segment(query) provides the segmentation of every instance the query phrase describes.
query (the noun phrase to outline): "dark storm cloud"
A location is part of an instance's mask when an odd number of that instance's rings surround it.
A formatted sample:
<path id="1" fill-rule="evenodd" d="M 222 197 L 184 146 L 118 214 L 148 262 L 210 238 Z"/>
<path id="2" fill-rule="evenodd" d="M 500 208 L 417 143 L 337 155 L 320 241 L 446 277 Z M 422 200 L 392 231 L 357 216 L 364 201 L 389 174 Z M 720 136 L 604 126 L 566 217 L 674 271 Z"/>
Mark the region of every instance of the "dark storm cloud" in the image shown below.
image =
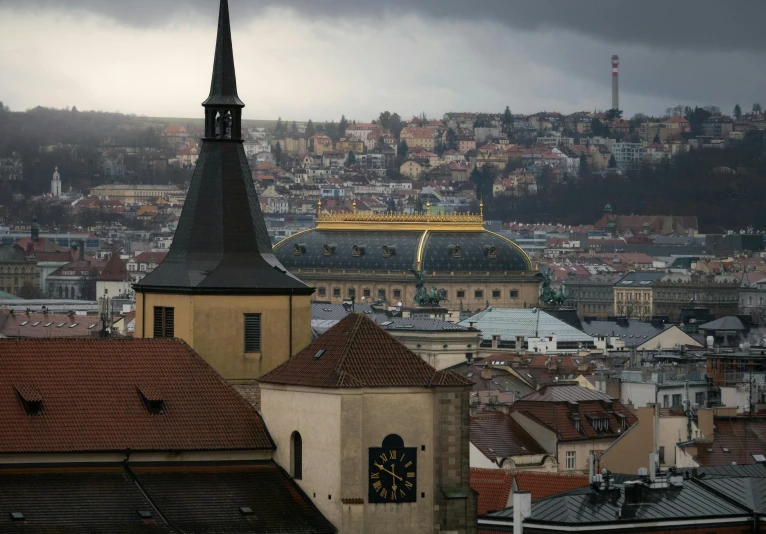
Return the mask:
<path id="1" fill-rule="evenodd" d="M 766 18 L 766 0 L 738 0 L 734 2 L 719 0 L 593 0 L 567 1 L 533 0 L 365 0 L 229 0 L 235 17 L 249 17 L 268 7 L 292 8 L 310 18 L 381 17 L 412 13 L 426 18 L 468 20 L 500 23 L 515 30 L 560 29 L 574 32 L 611 43 L 631 44 L 658 49 L 679 49 L 733 51 L 739 50 L 760 52 L 766 50 L 766 34 L 763 30 L 763 22 Z M 6 6 L 30 8 L 41 5 L 69 10 L 79 8 L 108 16 L 121 23 L 139 26 L 164 24 L 180 13 L 187 13 L 190 9 L 208 17 L 216 15 L 217 0 L 0 0 L 0 7 Z"/>

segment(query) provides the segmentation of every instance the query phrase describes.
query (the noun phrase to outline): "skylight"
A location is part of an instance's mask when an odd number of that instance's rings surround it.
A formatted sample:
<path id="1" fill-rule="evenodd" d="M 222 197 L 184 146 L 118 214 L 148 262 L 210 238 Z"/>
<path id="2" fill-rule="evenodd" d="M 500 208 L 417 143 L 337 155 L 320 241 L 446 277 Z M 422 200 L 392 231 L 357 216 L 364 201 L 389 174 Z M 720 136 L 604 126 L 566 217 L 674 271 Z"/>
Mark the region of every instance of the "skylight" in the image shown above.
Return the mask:
<path id="1" fill-rule="evenodd" d="M 25 321 L 21 323 L 20 322 L 20 326 L 24 326 L 28 324 L 29 322 L 30 321 Z"/>
<path id="2" fill-rule="evenodd" d="M 326 351 L 325 349 L 320 349 L 314 356 L 313 358 L 316 360 L 320 359 L 321 357 Z"/>
<path id="3" fill-rule="evenodd" d="M 381 322 L 381 326 L 388 326 L 394 323 L 392 322 L 394 321 L 387 321 L 382 323 Z"/>
<path id="4" fill-rule="evenodd" d="M 80 324 L 78 323 L 73 323 L 73 324 L 68 327 L 70 328 L 74 328 L 78 326 Z"/>
<path id="5" fill-rule="evenodd" d="M 54 322 L 49 322 L 44 325 L 45 328 L 50 327 L 53 323 Z"/>
<path id="6" fill-rule="evenodd" d="M 753 458 L 756 462 L 766 462 L 766 456 L 765 456 L 761 454 L 752 454 Z"/>
<path id="7" fill-rule="evenodd" d="M 41 322 L 39 321 L 35 322 L 30 326 L 34 327 L 38 326 Z"/>
<path id="8" fill-rule="evenodd" d="M 61 323 L 57 325 L 57 328 L 61 328 L 61 327 L 65 326 L 66 323 Z"/>

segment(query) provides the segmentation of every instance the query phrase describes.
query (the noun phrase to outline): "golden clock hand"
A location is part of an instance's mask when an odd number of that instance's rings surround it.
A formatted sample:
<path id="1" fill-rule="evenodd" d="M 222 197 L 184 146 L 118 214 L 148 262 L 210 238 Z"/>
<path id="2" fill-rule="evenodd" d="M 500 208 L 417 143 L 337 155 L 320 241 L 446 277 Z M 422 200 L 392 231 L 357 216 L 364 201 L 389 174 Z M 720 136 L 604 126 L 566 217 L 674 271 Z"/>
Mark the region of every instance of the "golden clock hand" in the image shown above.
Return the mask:
<path id="1" fill-rule="evenodd" d="M 399 480 L 403 480 L 402 477 L 400 477 L 391 471 L 385 469 L 385 467 L 376 463 L 373 464 L 380 469 L 382 471 L 386 472 L 399 479 Z"/>

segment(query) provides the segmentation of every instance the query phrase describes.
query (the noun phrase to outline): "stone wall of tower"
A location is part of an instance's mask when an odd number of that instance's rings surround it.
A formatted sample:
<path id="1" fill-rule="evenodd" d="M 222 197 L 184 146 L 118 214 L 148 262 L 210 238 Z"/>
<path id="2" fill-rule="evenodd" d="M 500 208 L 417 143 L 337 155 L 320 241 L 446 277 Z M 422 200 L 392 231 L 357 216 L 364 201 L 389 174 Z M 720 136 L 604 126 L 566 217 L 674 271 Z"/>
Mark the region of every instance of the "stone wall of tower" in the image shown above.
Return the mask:
<path id="1" fill-rule="evenodd" d="M 435 444 L 435 484 L 437 491 L 435 498 L 434 515 L 435 532 L 447 533 L 447 532 L 475 534 L 477 530 L 477 496 L 469 486 L 470 472 L 469 454 L 470 450 L 470 429 L 469 425 L 470 389 L 453 391 L 441 391 L 437 393 L 437 399 L 434 436 Z"/>

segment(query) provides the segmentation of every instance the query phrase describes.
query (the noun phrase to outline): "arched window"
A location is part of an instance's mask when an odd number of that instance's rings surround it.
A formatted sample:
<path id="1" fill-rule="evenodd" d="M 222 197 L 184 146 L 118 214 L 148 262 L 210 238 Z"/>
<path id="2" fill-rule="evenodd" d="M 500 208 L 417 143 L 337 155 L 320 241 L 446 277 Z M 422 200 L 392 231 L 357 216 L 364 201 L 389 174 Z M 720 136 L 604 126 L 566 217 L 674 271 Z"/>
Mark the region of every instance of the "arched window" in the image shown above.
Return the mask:
<path id="1" fill-rule="evenodd" d="M 302 479 L 302 439 L 299 432 L 295 431 L 291 437 L 291 468 L 293 479 Z"/>

